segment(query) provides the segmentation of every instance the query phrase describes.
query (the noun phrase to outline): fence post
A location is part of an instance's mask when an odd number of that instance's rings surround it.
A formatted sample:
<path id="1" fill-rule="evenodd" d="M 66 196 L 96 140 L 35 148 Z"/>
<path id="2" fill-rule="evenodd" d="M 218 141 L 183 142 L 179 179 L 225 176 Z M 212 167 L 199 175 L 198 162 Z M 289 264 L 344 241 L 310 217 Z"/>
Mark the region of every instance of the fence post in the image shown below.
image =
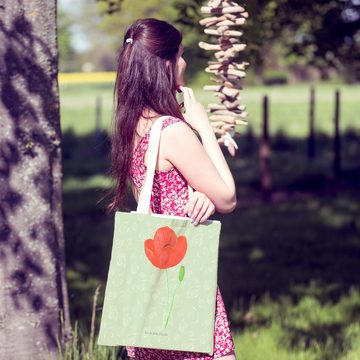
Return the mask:
<path id="1" fill-rule="evenodd" d="M 102 100 L 101 95 L 97 95 L 95 101 L 95 130 L 93 135 L 94 151 L 97 154 L 101 152 L 101 148 L 102 136 L 101 132 L 102 122 Z"/>
<path id="2" fill-rule="evenodd" d="M 310 90 L 309 119 L 310 124 L 309 125 L 308 149 L 308 158 L 312 159 L 313 158 L 315 157 L 315 129 L 314 125 L 315 105 L 315 90 L 313 86 L 312 86 Z"/>
<path id="3" fill-rule="evenodd" d="M 337 177 L 340 175 L 341 171 L 341 152 L 340 131 L 339 127 L 340 115 L 340 94 L 339 90 L 336 90 L 335 95 L 335 99 L 334 120 L 334 136 L 333 149 L 334 153 L 333 162 L 333 166 L 334 176 Z"/>
<path id="4" fill-rule="evenodd" d="M 96 97 L 96 101 L 95 108 L 96 106 L 95 117 L 95 133 L 98 134 L 101 132 L 102 122 L 102 100 L 101 95 L 97 95 Z"/>
<path id="5" fill-rule="evenodd" d="M 271 191 L 271 186 L 272 184 L 269 163 L 271 153 L 269 135 L 268 125 L 269 119 L 269 105 L 268 96 L 263 96 L 263 115 L 262 132 L 260 142 L 259 156 L 260 166 L 260 177 L 262 197 L 266 201 L 270 199 Z"/>

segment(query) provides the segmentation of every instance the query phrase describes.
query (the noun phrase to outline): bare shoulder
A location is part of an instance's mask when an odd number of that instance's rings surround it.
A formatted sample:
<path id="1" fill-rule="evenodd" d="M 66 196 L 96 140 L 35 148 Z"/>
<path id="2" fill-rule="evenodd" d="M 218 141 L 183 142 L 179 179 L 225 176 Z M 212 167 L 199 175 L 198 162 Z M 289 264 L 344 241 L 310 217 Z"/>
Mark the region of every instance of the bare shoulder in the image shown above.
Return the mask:
<path id="1" fill-rule="evenodd" d="M 194 153 L 200 150 L 199 147 L 202 146 L 201 142 L 192 128 L 186 121 L 181 119 L 172 117 L 165 123 L 165 127 L 162 128 L 161 142 L 164 146 L 163 145 L 164 153 L 164 157 L 168 160 L 174 152 L 180 155 L 184 154 L 184 147 L 188 147 L 188 149 Z"/>
<path id="2" fill-rule="evenodd" d="M 189 156 L 199 156 L 204 155 L 205 151 L 200 140 L 190 125 L 184 120 L 177 118 L 171 117 L 173 118 L 169 118 L 169 122 L 165 128 L 163 128 L 161 137 L 164 151 L 163 153 L 165 159 L 173 163 L 178 160 L 183 159 L 183 161 L 189 161 Z"/>

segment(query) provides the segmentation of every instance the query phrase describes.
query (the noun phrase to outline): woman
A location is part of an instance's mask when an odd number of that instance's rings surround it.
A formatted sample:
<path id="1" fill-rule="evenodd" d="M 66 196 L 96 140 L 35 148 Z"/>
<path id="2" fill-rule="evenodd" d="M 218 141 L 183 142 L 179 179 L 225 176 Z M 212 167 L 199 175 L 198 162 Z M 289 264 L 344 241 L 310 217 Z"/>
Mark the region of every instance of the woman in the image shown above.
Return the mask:
<path id="1" fill-rule="evenodd" d="M 139 193 L 145 177 L 149 136 L 152 122 L 159 116 L 168 115 L 163 121 L 159 150 L 151 198 L 151 212 L 156 213 L 191 217 L 194 226 L 205 221 L 215 212 L 228 213 L 234 210 L 236 203 L 236 193 L 234 179 L 223 155 L 211 126 L 205 109 L 195 98 L 192 89 L 184 86 L 184 73 L 186 64 L 183 58 L 182 34 L 171 25 L 164 21 L 151 18 L 137 20 L 127 29 L 122 47 L 119 54 L 116 82 L 114 92 L 116 102 L 112 138 L 112 161 L 110 172 L 115 183 L 113 201 L 109 204 L 108 211 L 117 211 L 125 192 L 128 179 L 135 198 L 138 202 Z M 154 360 L 189 359 L 235 359 L 233 339 L 230 332 L 224 304 L 218 289 L 215 318 L 214 353 L 211 358 L 208 354 L 187 352 L 127 347 L 129 358 Z M 183 91 L 185 112 L 183 115 L 176 98 L 176 91 Z M 187 186 L 188 182 L 194 191 L 190 200 Z M 200 135 L 201 143 L 194 131 Z"/>

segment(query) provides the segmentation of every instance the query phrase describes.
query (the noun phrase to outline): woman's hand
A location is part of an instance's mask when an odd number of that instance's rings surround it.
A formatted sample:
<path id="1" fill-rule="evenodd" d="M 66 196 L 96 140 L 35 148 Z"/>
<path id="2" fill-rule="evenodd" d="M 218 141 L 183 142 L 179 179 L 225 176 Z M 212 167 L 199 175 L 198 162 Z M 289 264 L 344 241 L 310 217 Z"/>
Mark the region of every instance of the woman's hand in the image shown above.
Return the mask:
<path id="1" fill-rule="evenodd" d="M 215 206 L 207 196 L 203 193 L 194 190 L 191 197 L 188 202 L 184 207 L 184 211 L 191 217 L 193 225 L 197 225 L 198 223 L 202 223 L 206 221 L 211 215 L 215 213 Z"/>
<path id="2" fill-rule="evenodd" d="M 185 112 L 183 115 L 187 123 L 189 123 L 193 129 L 195 129 L 199 134 L 204 129 L 211 127 L 206 110 L 200 102 L 198 102 L 194 95 L 193 91 L 190 87 L 179 86 L 179 87 L 183 94 L 184 100 L 184 104 Z"/>

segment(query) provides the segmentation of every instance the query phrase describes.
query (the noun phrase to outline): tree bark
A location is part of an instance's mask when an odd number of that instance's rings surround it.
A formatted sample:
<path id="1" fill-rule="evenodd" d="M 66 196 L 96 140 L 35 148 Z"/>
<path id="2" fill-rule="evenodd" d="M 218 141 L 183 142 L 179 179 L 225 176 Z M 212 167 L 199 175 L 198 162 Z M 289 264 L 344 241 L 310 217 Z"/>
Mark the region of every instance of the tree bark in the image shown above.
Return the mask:
<path id="1" fill-rule="evenodd" d="M 20 0 L 8 1 L 0 0 L 0 358 L 9 360 L 48 359 L 57 358 L 57 338 L 61 344 L 71 335 L 65 268 L 61 189 L 61 139 L 58 84 L 57 12 L 56 0 Z"/>

